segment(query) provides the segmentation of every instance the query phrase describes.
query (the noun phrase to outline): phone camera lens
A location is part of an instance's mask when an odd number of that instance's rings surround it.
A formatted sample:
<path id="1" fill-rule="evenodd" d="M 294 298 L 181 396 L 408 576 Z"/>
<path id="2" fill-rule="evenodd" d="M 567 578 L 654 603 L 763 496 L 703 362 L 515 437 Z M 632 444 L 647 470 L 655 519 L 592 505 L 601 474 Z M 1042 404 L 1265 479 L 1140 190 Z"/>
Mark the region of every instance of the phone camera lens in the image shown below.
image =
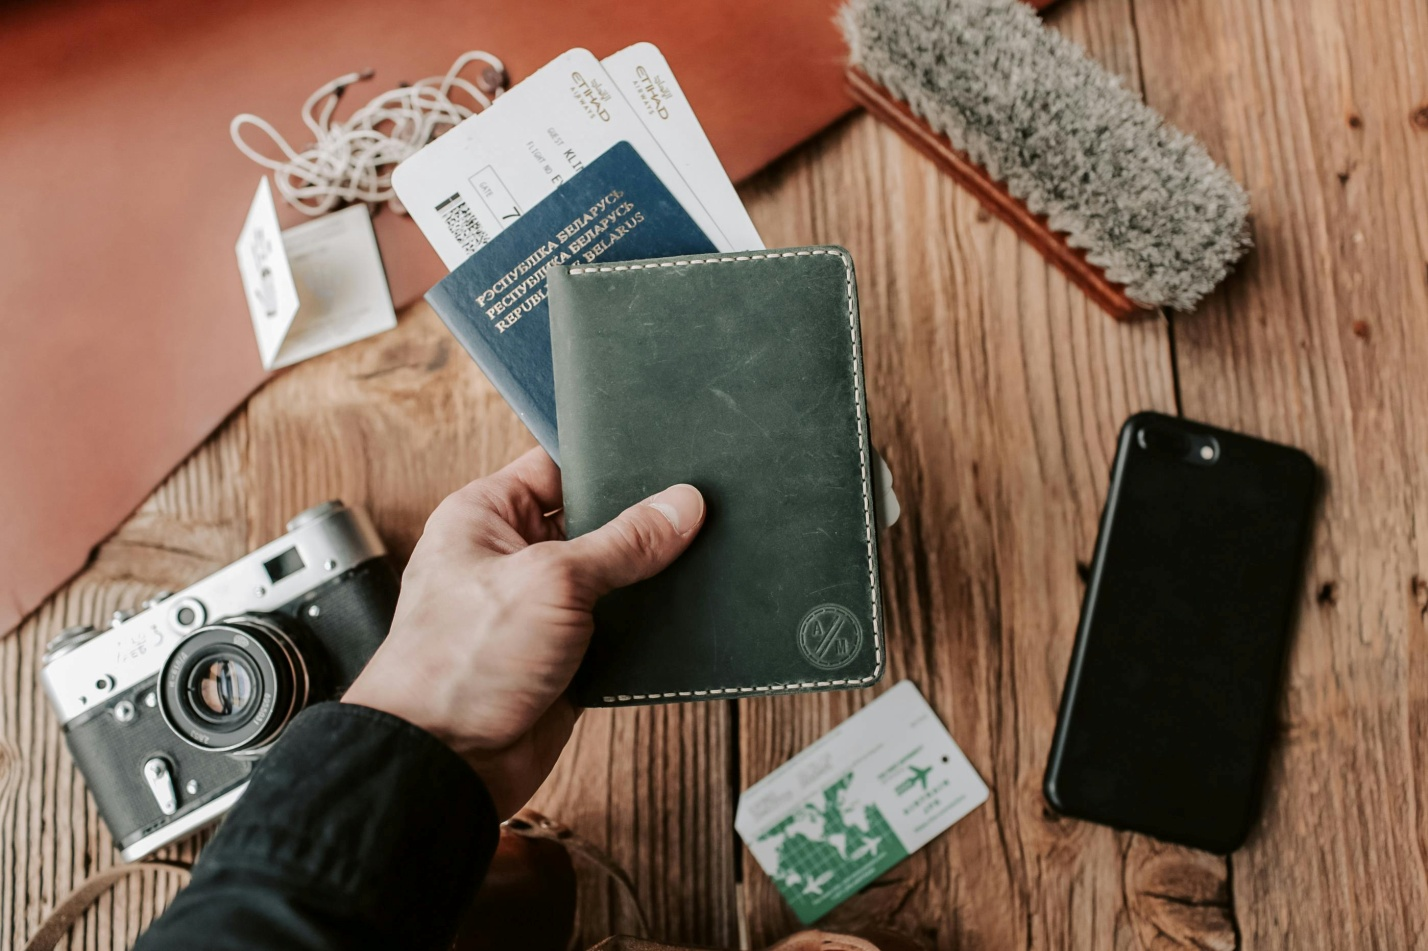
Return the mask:
<path id="1" fill-rule="evenodd" d="M 1218 441 L 1212 436 L 1197 436 L 1194 440 L 1194 449 L 1191 460 L 1201 465 L 1208 466 L 1216 464 L 1220 456 L 1220 447 Z"/>
<path id="2" fill-rule="evenodd" d="M 1190 437 L 1185 433 L 1167 426 L 1156 424 L 1149 424 L 1142 427 L 1137 434 L 1137 440 L 1141 448 L 1153 454 L 1179 458 L 1188 455 L 1192 447 Z"/>
<path id="3" fill-rule="evenodd" d="M 1150 423 L 1141 427 L 1136 433 L 1136 442 L 1144 451 L 1168 459 L 1203 466 L 1215 465 L 1220 455 L 1219 444 L 1215 437 L 1195 432 L 1188 432 L 1163 423 Z"/>

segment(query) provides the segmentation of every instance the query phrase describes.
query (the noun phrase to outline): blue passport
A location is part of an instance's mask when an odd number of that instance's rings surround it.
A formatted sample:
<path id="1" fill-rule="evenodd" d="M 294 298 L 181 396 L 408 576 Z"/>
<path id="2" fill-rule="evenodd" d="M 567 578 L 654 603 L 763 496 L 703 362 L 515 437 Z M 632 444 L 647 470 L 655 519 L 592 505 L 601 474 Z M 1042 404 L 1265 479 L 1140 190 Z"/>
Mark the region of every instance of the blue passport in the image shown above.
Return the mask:
<path id="1" fill-rule="evenodd" d="M 480 249 L 425 295 L 433 308 L 551 457 L 559 462 L 546 280 L 547 269 L 556 265 L 614 262 L 716 251 L 712 243 L 627 141 L 613 146 Z"/>

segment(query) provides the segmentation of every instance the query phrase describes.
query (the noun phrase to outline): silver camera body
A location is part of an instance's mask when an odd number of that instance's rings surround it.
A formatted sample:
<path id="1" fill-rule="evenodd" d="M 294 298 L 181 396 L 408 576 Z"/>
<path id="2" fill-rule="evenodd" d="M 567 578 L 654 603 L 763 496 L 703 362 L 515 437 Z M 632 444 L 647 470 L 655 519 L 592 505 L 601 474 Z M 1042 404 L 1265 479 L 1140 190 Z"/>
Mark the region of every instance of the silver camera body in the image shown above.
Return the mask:
<path id="1" fill-rule="evenodd" d="M 61 723 L 66 741 L 126 862 L 138 859 L 217 820 L 241 797 L 254 763 L 305 705 L 341 696 L 385 637 L 394 612 L 399 580 L 366 513 L 333 500 L 305 511 L 287 523 L 287 534 L 176 594 L 162 593 L 144 603 L 138 612 L 116 611 L 108 629 L 70 628 L 48 644 L 40 679 Z"/>

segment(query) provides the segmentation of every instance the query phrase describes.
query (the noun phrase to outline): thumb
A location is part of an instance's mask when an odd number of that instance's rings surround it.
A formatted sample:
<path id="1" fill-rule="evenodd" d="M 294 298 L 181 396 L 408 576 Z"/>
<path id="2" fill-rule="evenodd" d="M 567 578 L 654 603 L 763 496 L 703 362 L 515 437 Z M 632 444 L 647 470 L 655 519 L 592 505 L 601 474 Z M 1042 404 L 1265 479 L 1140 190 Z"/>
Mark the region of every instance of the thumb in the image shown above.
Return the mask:
<path id="1" fill-rule="evenodd" d="M 705 507 L 702 495 L 692 485 L 678 484 L 634 505 L 600 528 L 565 543 L 566 553 L 576 570 L 598 597 L 616 588 L 626 586 L 653 576 L 673 562 L 690 544 L 704 521 Z"/>

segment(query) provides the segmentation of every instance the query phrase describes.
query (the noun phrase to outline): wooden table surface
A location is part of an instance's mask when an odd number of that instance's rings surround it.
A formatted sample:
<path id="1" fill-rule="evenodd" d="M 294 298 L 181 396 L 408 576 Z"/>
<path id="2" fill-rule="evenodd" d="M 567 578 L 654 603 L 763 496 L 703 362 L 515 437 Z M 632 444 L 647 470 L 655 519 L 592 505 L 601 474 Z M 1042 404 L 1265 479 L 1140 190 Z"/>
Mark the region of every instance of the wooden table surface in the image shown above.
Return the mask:
<path id="1" fill-rule="evenodd" d="M 842 123 L 741 190 L 769 246 L 832 242 L 848 246 L 858 264 L 874 439 L 894 471 L 905 514 L 883 544 L 891 683 L 913 678 L 992 788 L 991 801 L 831 915 L 831 927 L 887 921 L 941 948 L 1404 948 L 1428 946 L 1428 778 L 1428 532 L 1418 538 L 1417 513 L 1428 512 L 1428 4 L 1409 0 L 1064 0 L 1049 18 L 1231 168 L 1252 194 L 1257 250 L 1194 315 L 1116 326 L 906 144 L 864 116 Z M 1126 415 L 1150 407 L 1302 446 L 1322 464 L 1325 484 L 1283 696 L 1262 821 L 1246 846 L 1226 859 L 1051 815 L 1039 790 L 1116 432 Z M 438 499 L 533 444 L 521 425 L 425 306 L 415 306 L 390 333 L 298 366 L 257 393 L 100 548 L 92 565 L 0 643 L 0 948 L 16 948 L 67 889 L 118 859 L 35 679 L 43 642 L 67 624 L 103 618 L 159 589 L 185 586 L 280 533 L 289 515 L 330 496 L 365 505 L 402 560 Z M 588 712 L 537 804 L 607 849 L 633 873 L 658 938 L 759 949 L 797 924 L 731 829 L 737 794 L 866 702 L 874 691 Z M 152 876 L 121 886 L 74 930 L 72 948 L 125 948 L 174 892 L 174 882 Z M 593 887 L 582 898 L 582 928 L 590 941 L 624 925 L 611 894 Z"/>

